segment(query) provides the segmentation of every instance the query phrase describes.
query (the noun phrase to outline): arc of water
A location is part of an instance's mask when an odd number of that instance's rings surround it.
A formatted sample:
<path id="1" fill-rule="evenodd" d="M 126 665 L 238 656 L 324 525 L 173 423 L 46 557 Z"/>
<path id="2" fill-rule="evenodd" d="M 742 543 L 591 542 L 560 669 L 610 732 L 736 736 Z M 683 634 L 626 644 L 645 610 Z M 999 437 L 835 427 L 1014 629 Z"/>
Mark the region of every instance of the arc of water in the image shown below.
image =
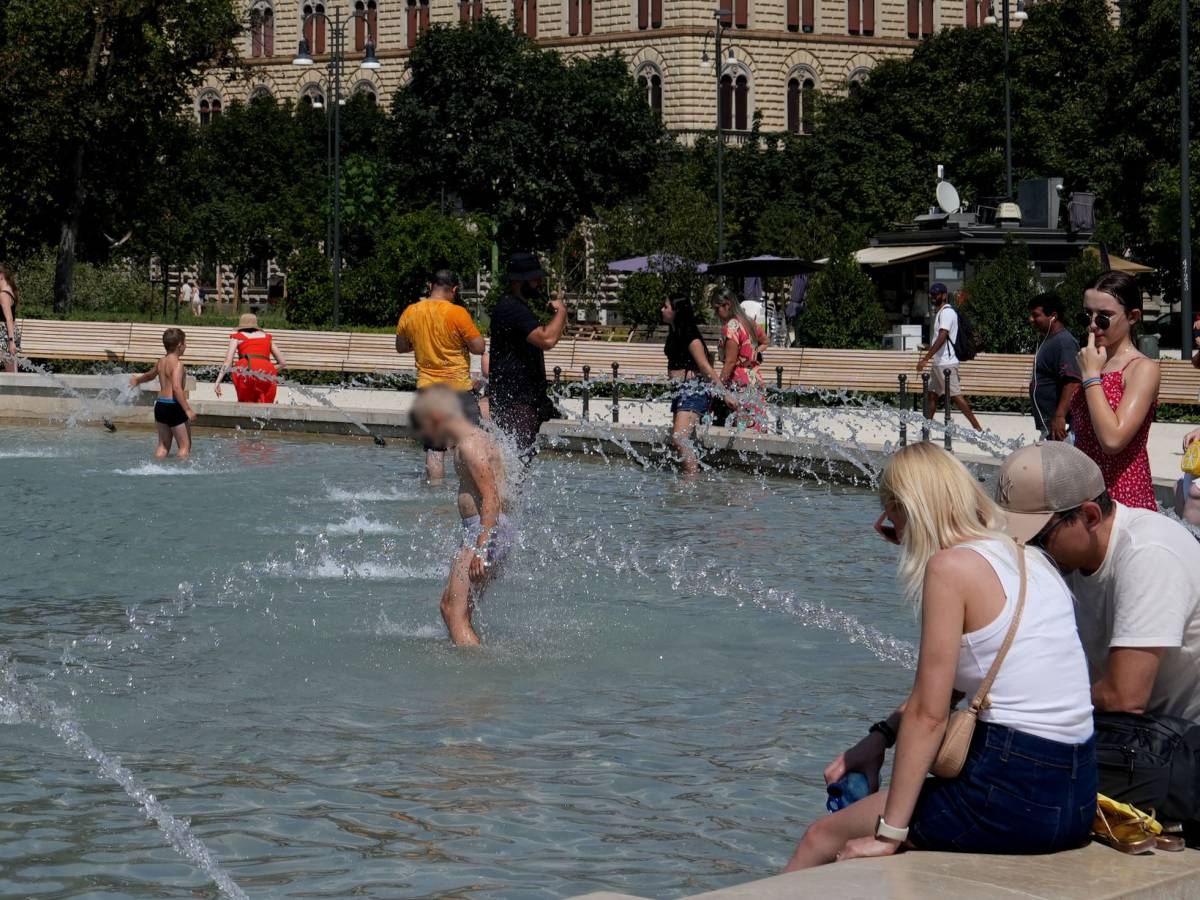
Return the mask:
<path id="1" fill-rule="evenodd" d="M 104 753 L 81 727 L 56 703 L 42 695 L 35 685 L 19 680 L 5 654 L 0 653 L 0 699 L 33 722 L 53 732 L 70 749 L 94 763 L 103 776 L 118 784 L 157 826 L 170 845 L 209 877 L 224 896 L 238 900 L 248 900 L 247 896 L 217 860 L 201 839 L 195 835 L 187 823 L 172 814 L 136 774 L 116 758 Z"/>

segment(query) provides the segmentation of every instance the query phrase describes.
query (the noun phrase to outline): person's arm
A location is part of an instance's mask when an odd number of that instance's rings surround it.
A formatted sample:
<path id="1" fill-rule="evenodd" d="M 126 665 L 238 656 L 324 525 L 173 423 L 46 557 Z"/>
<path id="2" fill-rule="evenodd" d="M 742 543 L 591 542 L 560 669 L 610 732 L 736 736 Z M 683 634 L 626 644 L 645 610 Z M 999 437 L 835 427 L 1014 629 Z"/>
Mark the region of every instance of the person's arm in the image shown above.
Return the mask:
<path id="1" fill-rule="evenodd" d="M 469 569 L 470 578 L 475 581 L 482 579 L 486 573 L 485 562 L 488 544 L 498 523 L 501 510 L 500 496 L 490 462 L 486 441 L 481 438 L 470 442 L 463 449 L 461 457 L 477 489 L 480 499 L 480 529 L 475 546 L 475 554 Z"/>
<path id="2" fill-rule="evenodd" d="M 229 344 L 226 357 L 217 375 L 214 385 L 214 393 L 219 399 L 222 395 L 221 385 L 225 377 L 232 366 L 238 347 L 238 340 L 231 338 Z"/>
<path id="3" fill-rule="evenodd" d="M 136 387 L 146 383 L 158 377 L 158 365 L 148 371 L 140 374 L 135 374 L 131 376 L 129 383 L 131 387 Z"/>
<path id="4" fill-rule="evenodd" d="M 740 342 L 730 333 L 731 329 L 730 324 L 725 325 L 722 332 L 722 368 L 720 378 L 721 384 L 728 384 L 736 367 L 740 350 Z"/>
<path id="5" fill-rule="evenodd" d="M 940 328 L 937 336 L 933 343 L 919 359 L 916 367 L 918 372 L 922 371 L 925 367 L 945 344 L 949 339 L 949 330 L 944 328 Z"/>
<path id="6" fill-rule="evenodd" d="M 696 365 L 698 371 L 719 390 L 720 394 L 727 404 L 737 405 L 737 401 L 731 392 L 723 390 L 722 380 L 709 361 L 704 343 L 700 338 L 695 338 L 689 343 L 688 348 L 689 353 Z"/>
<path id="7" fill-rule="evenodd" d="M 274 358 L 277 365 L 277 369 L 283 369 L 287 367 L 286 361 L 280 352 L 275 342 L 272 339 L 271 348 L 271 354 Z"/>
<path id="8" fill-rule="evenodd" d="M 1097 711 L 1144 714 L 1150 698 L 1165 647 L 1112 647 L 1109 652 L 1104 674 L 1092 687 L 1092 700 Z"/>
<path id="9" fill-rule="evenodd" d="M 406 354 L 412 352 L 412 345 L 406 336 L 398 333 L 395 342 L 396 352 L 399 354 Z"/>
<path id="10" fill-rule="evenodd" d="M 180 405 L 190 422 L 195 422 L 197 415 L 188 400 L 186 386 L 186 371 L 184 366 L 181 362 L 176 368 L 172 376 L 173 396 Z"/>
<path id="11" fill-rule="evenodd" d="M 1070 380 L 1063 386 L 1055 412 L 1049 424 L 1051 437 L 1057 441 L 1065 440 L 1067 435 L 1067 426 L 1066 417 L 1073 398 L 1079 388 L 1079 380 Z"/>
<path id="12" fill-rule="evenodd" d="M 870 731 L 858 743 L 840 755 L 824 769 L 825 784 L 831 784 L 843 778 L 849 771 L 859 772 L 867 777 L 871 793 L 879 789 L 880 775 L 885 759 L 886 752 L 892 744 L 885 735 L 879 731 Z M 907 705 L 908 700 L 883 720 L 884 726 L 894 735 L 898 734 L 902 715 Z"/>
<path id="13" fill-rule="evenodd" d="M 5 352 L 14 357 L 17 355 L 15 319 L 13 313 L 13 303 L 11 294 L 6 290 L 0 293 L 0 312 L 7 330 L 8 342 Z"/>
<path id="14" fill-rule="evenodd" d="M 567 318 L 567 308 L 561 297 L 557 296 L 548 303 L 553 312 L 553 317 L 549 323 L 535 327 L 528 334 L 526 340 L 543 351 L 551 350 L 557 345 L 565 329 Z"/>
<path id="15" fill-rule="evenodd" d="M 981 565 L 988 565 L 970 551 L 953 549 L 935 554 L 927 564 L 923 590 L 921 642 L 915 685 L 901 718 L 892 777 L 883 816 L 888 825 L 900 828 L 909 827 L 921 790 L 943 739 L 949 715 L 964 623 L 966 597 L 977 591 Z M 841 858 L 891 855 L 899 849 L 899 843 L 870 836 L 850 842 Z"/>
<path id="16" fill-rule="evenodd" d="M 1192 443 L 1196 441 L 1200 441 L 1200 428 L 1196 428 L 1186 434 L 1183 440 L 1183 447 L 1185 451 L 1190 445 Z"/>
<path id="17" fill-rule="evenodd" d="M 1101 383 L 1094 381 L 1084 388 L 1086 404 L 1094 431 L 1104 454 L 1115 455 L 1123 451 L 1138 432 L 1157 400 L 1160 383 L 1160 369 L 1154 362 L 1147 359 L 1140 359 L 1131 363 L 1124 371 L 1125 391 L 1116 411 L 1110 406 Z M 1088 344 L 1079 353 L 1080 367 L 1084 380 L 1099 377 L 1107 358 L 1104 348 L 1096 348 L 1094 334 L 1089 332 Z"/>

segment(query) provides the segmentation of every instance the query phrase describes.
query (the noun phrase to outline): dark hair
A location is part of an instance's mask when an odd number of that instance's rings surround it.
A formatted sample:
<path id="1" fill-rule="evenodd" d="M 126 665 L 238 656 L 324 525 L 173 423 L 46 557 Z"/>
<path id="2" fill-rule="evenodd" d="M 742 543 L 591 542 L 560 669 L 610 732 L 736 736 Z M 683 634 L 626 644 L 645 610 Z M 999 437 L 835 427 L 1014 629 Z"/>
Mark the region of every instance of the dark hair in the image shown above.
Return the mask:
<path id="1" fill-rule="evenodd" d="M 674 320 L 669 327 L 669 330 L 683 334 L 689 334 L 698 329 L 698 323 L 691 300 L 687 298 L 668 299 L 674 313 Z"/>
<path id="2" fill-rule="evenodd" d="M 1054 292 L 1044 292 L 1032 298 L 1027 304 L 1030 311 L 1040 308 L 1048 316 L 1054 315 L 1061 323 L 1065 316 L 1064 306 L 1060 297 Z"/>
<path id="3" fill-rule="evenodd" d="M 172 327 L 165 330 L 162 337 L 164 348 L 169 353 L 174 352 L 185 340 L 185 336 L 183 331 L 176 327 Z"/>
<path id="4" fill-rule="evenodd" d="M 1093 290 L 1108 294 L 1120 303 L 1127 313 L 1136 310 L 1141 311 L 1143 307 L 1142 292 L 1133 276 L 1119 271 L 1109 271 L 1099 276 L 1089 285 L 1088 290 Z"/>
<path id="5" fill-rule="evenodd" d="M 431 283 L 434 287 L 453 288 L 459 286 L 460 281 L 456 273 L 449 269 L 439 269 L 434 274 Z"/>
<path id="6" fill-rule="evenodd" d="M 1114 509 L 1114 502 L 1109 494 L 1107 490 L 1103 492 L 1092 501 L 1099 506 L 1103 518 L 1107 518 Z M 1069 522 L 1079 517 L 1082 510 L 1082 505 L 1061 513 L 1062 520 Z"/>

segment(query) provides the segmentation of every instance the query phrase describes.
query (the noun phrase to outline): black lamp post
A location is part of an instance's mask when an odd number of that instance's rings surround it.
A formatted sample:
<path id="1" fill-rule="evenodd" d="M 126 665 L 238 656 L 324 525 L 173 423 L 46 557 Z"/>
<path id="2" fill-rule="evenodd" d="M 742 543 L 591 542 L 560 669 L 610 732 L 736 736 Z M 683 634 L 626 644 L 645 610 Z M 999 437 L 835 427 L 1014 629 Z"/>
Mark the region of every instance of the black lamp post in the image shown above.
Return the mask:
<path id="1" fill-rule="evenodd" d="M 731 10 L 719 9 L 713 12 L 715 23 L 714 29 L 711 33 L 714 41 L 715 65 L 717 159 L 716 189 L 717 203 L 717 262 L 723 261 L 724 249 L 723 158 L 724 154 L 723 105 L 722 77 L 723 73 L 722 50 L 722 34 L 729 26 L 724 24 L 732 18 Z M 709 62 L 706 47 L 709 35 L 705 34 L 705 46 L 702 50 L 701 69 L 705 68 Z"/>
<path id="2" fill-rule="evenodd" d="M 366 11 L 356 10 L 344 19 L 340 7 L 335 6 L 332 18 L 324 12 L 314 12 L 304 17 L 302 29 L 319 20 L 324 21 L 330 29 L 331 50 L 327 68 L 331 90 L 331 110 L 333 118 L 333 138 L 330 149 L 333 204 L 332 251 L 333 295 L 333 324 L 335 329 L 340 323 L 341 250 L 340 209 L 340 123 L 341 85 L 345 62 L 345 49 L 347 29 L 353 20 L 361 18 L 367 31 L 364 55 L 358 67 L 369 70 L 381 68 L 375 53 L 376 35 Z M 301 38 L 293 66 L 311 66 L 315 63 L 306 39 Z"/>
<path id="3" fill-rule="evenodd" d="M 1189 144 L 1190 140 L 1189 53 L 1189 0 L 1180 0 L 1180 121 L 1181 133 L 1180 156 L 1180 209 L 1181 221 L 1180 244 L 1181 358 L 1185 360 L 1197 351 L 1192 338 L 1192 254 Z"/>
<path id="4" fill-rule="evenodd" d="M 1004 51 L 1003 64 L 1005 119 L 1006 199 L 1011 201 L 1013 197 L 1012 130 L 1011 95 L 1010 86 L 1010 4 L 1014 0 L 999 0 L 1002 7 L 1002 22 Z M 1017 21 L 1025 21 L 1029 16 L 1024 10 L 1024 0 L 1016 0 L 1016 12 L 1011 17 Z M 995 25 L 997 21 L 993 6 L 989 5 L 988 13 L 984 20 L 986 25 Z"/>

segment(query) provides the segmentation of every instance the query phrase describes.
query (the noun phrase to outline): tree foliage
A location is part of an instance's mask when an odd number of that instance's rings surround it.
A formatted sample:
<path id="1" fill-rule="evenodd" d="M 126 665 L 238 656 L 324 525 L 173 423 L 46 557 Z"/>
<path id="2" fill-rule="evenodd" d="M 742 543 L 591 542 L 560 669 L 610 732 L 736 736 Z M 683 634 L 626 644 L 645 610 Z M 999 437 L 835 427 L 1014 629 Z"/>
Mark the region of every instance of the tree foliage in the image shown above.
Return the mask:
<path id="1" fill-rule="evenodd" d="M 1043 289 L 1032 270 L 1027 245 L 1010 237 L 994 260 L 984 266 L 967 282 L 961 307 L 977 331 L 983 351 L 991 353 L 1030 353 L 1036 345 L 1036 336 L 1028 321 L 1028 301 Z"/>
<path id="2" fill-rule="evenodd" d="M 629 275 L 622 288 L 618 305 L 618 310 L 624 321 L 634 326 L 652 326 L 661 322 L 661 312 L 667 293 L 663 281 L 658 275 L 647 272 L 640 272 Z"/>
<path id="3" fill-rule="evenodd" d="M 796 336 L 800 345 L 812 347 L 848 347 L 878 350 L 887 327 L 887 318 L 878 297 L 875 285 L 863 271 L 850 252 L 843 250 L 834 254 L 825 266 L 810 279 L 805 298 L 805 306 L 796 321 Z"/>

